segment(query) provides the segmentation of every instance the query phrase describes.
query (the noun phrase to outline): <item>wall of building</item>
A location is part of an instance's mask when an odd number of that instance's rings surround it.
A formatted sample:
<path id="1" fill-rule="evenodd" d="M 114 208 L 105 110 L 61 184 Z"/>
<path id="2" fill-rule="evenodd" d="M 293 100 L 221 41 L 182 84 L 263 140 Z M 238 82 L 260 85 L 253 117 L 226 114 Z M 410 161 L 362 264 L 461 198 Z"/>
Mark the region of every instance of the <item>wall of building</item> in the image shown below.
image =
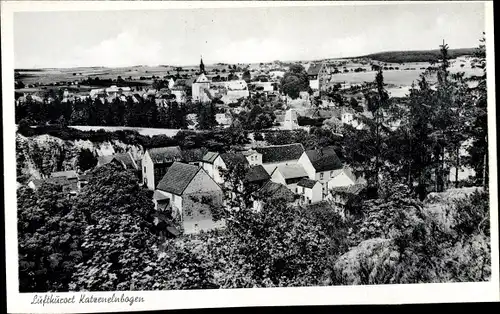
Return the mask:
<path id="1" fill-rule="evenodd" d="M 286 186 L 286 181 L 285 179 L 279 170 L 276 169 L 273 173 L 272 171 L 271 180 L 271 181 L 277 183 L 282 184 Z"/>
<path id="2" fill-rule="evenodd" d="M 215 206 L 222 206 L 223 202 L 223 194 L 222 190 L 204 170 L 200 170 L 185 190 L 183 194 L 183 214 L 182 212 L 184 233 L 188 234 L 197 233 L 202 230 L 207 231 L 216 228 L 223 228 L 225 225 L 224 221 L 214 221 L 211 212 L 211 208 Z"/>
<path id="3" fill-rule="evenodd" d="M 354 185 L 355 183 L 352 179 L 347 176 L 346 173 L 342 172 L 335 177 L 328 181 L 328 189 L 333 189 L 331 188 L 345 186 Z"/>
<path id="4" fill-rule="evenodd" d="M 253 154 L 246 156 L 246 158 L 250 165 L 261 165 L 262 163 L 262 154 L 258 153 L 253 153 Z"/>
<path id="5" fill-rule="evenodd" d="M 141 166 L 142 166 L 142 171 L 141 169 L 143 184 L 147 185 L 148 189 L 153 190 L 155 189 L 154 166 L 154 165 L 151 158 L 150 157 L 149 152 L 145 151 L 147 152 L 143 155 Z"/>

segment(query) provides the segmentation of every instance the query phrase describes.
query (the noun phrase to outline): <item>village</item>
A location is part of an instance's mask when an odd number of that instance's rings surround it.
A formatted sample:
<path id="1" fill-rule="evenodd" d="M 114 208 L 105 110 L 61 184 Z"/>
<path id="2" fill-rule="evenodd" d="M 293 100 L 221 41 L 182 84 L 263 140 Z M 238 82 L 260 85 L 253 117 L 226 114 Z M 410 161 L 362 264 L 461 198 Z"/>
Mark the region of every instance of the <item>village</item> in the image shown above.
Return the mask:
<path id="1" fill-rule="evenodd" d="M 252 187 L 251 199 L 253 211 L 260 211 L 264 203 L 276 197 L 293 206 L 308 206 L 324 203 L 335 208 L 340 215 L 344 216 L 344 206 L 350 197 L 360 195 L 366 189 L 366 181 L 362 176 L 356 177 L 352 168 L 340 160 L 333 147 L 329 146 L 307 150 L 299 143 L 280 145 L 266 145 L 264 141 L 257 141 L 253 132 L 251 143 L 234 150 L 223 152 L 210 151 L 206 148 L 182 149 L 178 146 L 156 147 L 145 150 L 142 156 L 128 152 L 116 153 L 111 150 L 98 156 L 97 168 L 111 162 L 125 169 L 133 169 L 144 187 L 154 192 L 152 201 L 160 217 L 170 217 L 177 222 L 177 229 L 167 223 L 170 235 L 191 234 L 224 227 L 224 222 L 212 220 L 210 209 L 216 206 L 229 206 L 236 193 L 248 186 Z M 279 132 L 285 130 L 301 130 L 310 131 L 311 126 L 319 124 L 333 134 L 342 137 L 343 126 L 348 125 L 358 130 L 365 128 L 363 119 L 373 119 L 365 98 L 373 89 L 373 84 L 368 83 L 352 86 L 335 83 L 333 78 L 339 71 L 335 65 L 323 62 L 305 65 L 309 86 L 294 99 L 278 88 L 283 77 L 291 67 L 278 64 L 261 64 L 260 71 L 254 75 L 248 70 L 237 72 L 233 70 L 227 75 L 219 70 L 207 71 L 201 59 L 198 71 L 186 78 L 165 77 L 164 87 L 156 89 L 112 85 L 106 88 L 92 89 L 87 93 L 69 92 L 68 88 L 58 87 L 62 92 L 62 103 L 88 99 L 99 100 L 103 103 L 132 100 L 138 104 L 141 98 L 154 99 L 157 106 L 164 107 L 174 102 L 182 106 L 187 102 L 204 105 L 215 103 L 218 111 L 215 115 L 217 128 L 225 129 L 232 125 L 243 108 L 242 102 L 253 97 L 258 97 L 268 103 L 276 99 L 281 99 L 280 106 L 274 112 L 276 118 L 267 129 Z M 63 185 L 65 190 L 75 196 L 88 182 L 88 175 L 76 168 L 55 172 L 45 178 L 32 178 L 28 183 L 29 188 L 36 189 L 46 182 Z M 17 99 L 18 105 L 27 101 L 49 103 L 55 99 L 48 97 L 42 98 L 28 89 L 15 90 L 24 94 Z M 239 186 L 230 181 L 227 172 L 237 167 L 244 168 L 244 177 L 239 178 Z M 451 168 L 447 181 L 464 180 L 469 174 L 462 170 L 458 173 Z M 350 69 L 357 72 L 372 71 L 374 75 L 382 65 L 365 62 L 365 68 Z M 395 129 L 403 123 L 386 115 L 386 126 Z M 187 128 L 197 130 L 197 114 L 187 114 L 186 119 L 194 121 Z M 202 196 L 206 202 L 194 201 Z"/>

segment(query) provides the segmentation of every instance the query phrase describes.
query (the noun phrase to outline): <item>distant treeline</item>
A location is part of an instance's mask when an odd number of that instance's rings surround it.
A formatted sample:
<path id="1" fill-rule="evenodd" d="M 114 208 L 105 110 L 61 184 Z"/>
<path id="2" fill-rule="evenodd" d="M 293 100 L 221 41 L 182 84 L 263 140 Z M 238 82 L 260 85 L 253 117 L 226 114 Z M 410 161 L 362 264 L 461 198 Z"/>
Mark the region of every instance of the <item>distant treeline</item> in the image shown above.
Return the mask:
<path id="1" fill-rule="evenodd" d="M 397 51 L 376 53 L 367 55 L 362 57 L 383 62 L 392 63 L 398 63 L 421 62 L 437 62 L 440 55 L 440 50 L 434 50 L 412 51 Z M 450 49 L 448 52 L 450 60 L 465 55 L 473 55 L 476 48 L 463 48 L 461 49 Z"/>

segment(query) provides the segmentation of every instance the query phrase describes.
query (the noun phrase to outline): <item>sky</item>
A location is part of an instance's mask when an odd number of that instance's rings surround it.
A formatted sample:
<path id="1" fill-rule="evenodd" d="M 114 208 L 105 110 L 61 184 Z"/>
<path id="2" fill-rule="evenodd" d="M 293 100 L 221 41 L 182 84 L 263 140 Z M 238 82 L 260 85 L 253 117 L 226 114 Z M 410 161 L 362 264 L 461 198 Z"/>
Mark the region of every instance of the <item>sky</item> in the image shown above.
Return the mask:
<path id="1" fill-rule="evenodd" d="M 287 61 L 350 57 L 385 51 L 437 49 L 444 39 L 451 48 L 464 48 L 477 47 L 485 27 L 483 3 L 419 3 L 395 4 L 289 7 L 144 10 L 140 11 L 86 11 L 16 12 L 14 16 L 14 55 L 16 68 L 53 68 L 97 66 L 115 67 L 141 65 L 197 65 L 202 55 L 205 64 L 267 62 L 276 60 Z"/>

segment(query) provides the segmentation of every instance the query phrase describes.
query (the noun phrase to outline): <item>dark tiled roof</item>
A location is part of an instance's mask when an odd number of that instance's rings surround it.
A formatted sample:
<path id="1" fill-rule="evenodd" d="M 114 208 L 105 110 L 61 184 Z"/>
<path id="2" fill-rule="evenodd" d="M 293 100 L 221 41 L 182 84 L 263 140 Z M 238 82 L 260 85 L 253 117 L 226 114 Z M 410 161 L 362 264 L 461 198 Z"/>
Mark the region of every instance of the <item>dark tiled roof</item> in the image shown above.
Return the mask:
<path id="1" fill-rule="evenodd" d="M 342 163 L 334 151 L 333 147 L 326 147 L 321 149 L 305 151 L 316 171 L 320 172 L 325 171 L 333 170 L 337 169 L 342 168 Z"/>
<path id="2" fill-rule="evenodd" d="M 204 148 L 198 148 L 194 149 L 184 150 L 182 152 L 184 162 L 194 162 L 201 161 L 206 153 L 207 153 L 207 150 Z"/>
<path id="3" fill-rule="evenodd" d="M 281 184 L 270 181 L 268 181 L 259 191 L 259 192 L 261 199 L 283 199 L 286 201 L 292 201 L 296 198 L 295 197 L 294 193 L 285 186 Z"/>
<path id="4" fill-rule="evenodd" d="M 203 156 L 202 160 L 203 162 L 212 163 L 213 163 L 219 154 L 215 152 L 208 152 Z"/>
<path id="5" fill-rule="evenodd" d="M 340 193 L 345 193 L 357 195 L 358 194 L 364 190 L 366 186 L 365 184 L 355 184 L 353 185 L 345 186 L 335 187 L 331 189 L 335 194 L 335 192 Z"/>
<path id="6" fill-rule="evenodd" d="M 248 164 L 248 160 L 246 158 L 243 154 L 238 152 L 239 153 L 224 153 L 220 155 L 227 167 L 232 167 L 238 164 L 242 164 L 246 165 Z"/>
<path id="7" fill-rule="evenodd" d="M 305 179 L 301 179 L 297 184 L 299 186 L 300 186 L 311 189 L 312 188 L 313 188 L 318 181 L 308 179 L 304 178 Z"/>
<path id="8" fill-rule="evenodd" d="M 294 160 L 299 159 L 304 151 L 302 144 L 296 143 L 297 144 L 279 145 L 255 148 L 255 150 L 262 154 L 262 163 L 275 163 L 290 160 Z"/>
<path id="9" fill-rule="evenodd" d="M 321 63 L 317 64 L 313 64 L 308 68 L 307 73 L 309 75 L 318 75 L 321 69 L 322 65 Z"/>
<path id="10" fill-rule="evenodd" d="M 137 166 L 131 154 L 129 153 L 118 153 L 120 154 L 115 154 L 114 157 L 116 159 L 123 163 L 126 167 L 130 169 L 131 168 L 137 169 Z"/>
<path id="11" fill-rule="evenodd" d="M 166 173 L 163 177 L 158 184 L 156 188 L 160 190 L 178 195 L 181 195 L 200 169 L 200 167 L 193 165 L 186 164 L 178 162 L 174 162 L 169 168 Z"/>
<path id="12" fill-rule="evenodd" d="M 178 161 L 182 160 L 182 152 L 179 146 L 173 146 L 169 147 L 166 147 L 152 148 L 148 150 L 150 156 L 154 164 L 161 163 L 166 163 L 171 162 Z"/>
<path id="13" fill-rule="evenodd" d="M 245 182 L 256 182 L 265 180 L 269 180 L 271 178 L 269 174 L 267 172 L 262 165 L 255 165 L 250 168 L 245 177 Z"/>

